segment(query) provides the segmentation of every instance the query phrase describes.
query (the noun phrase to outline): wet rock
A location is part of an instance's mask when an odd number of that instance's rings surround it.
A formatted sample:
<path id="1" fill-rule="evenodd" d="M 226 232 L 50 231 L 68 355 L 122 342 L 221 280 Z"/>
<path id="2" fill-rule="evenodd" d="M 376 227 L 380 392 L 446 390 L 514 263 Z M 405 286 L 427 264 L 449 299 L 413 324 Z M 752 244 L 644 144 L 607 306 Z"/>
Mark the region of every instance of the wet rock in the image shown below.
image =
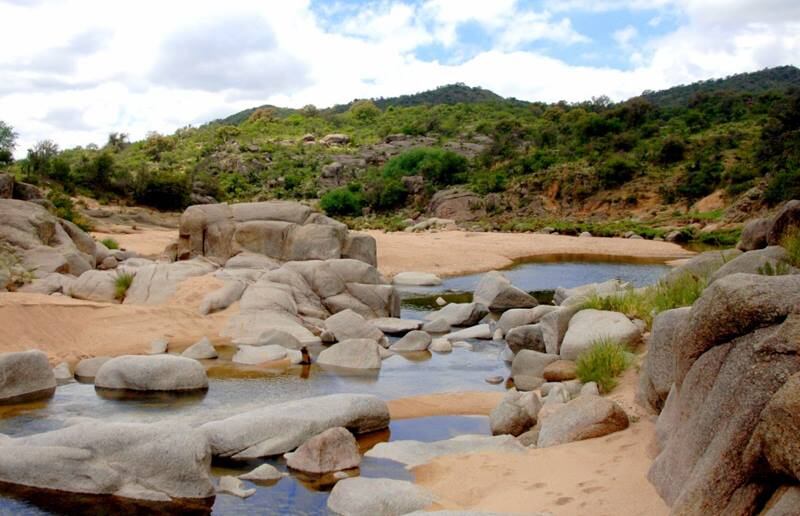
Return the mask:
<path id="1" fill-rule="evenodd" d="M 219 481 L 219 485 L 216 492 L 222 494 L 227 494 L 239 497 L 240 498 L 247 498 L 256 493 L 256 489 L 244 489 L 243 484 L 238 478 L 231 476 L 222 476 Z"/>
<path id="2" fill-rule="evenodd" d="M 424 509 L 436 500 L 430 492 L 408 481 L 377 478 L 354 477 L 339 481 L 333 489 L 328 499 L 327 508 L 335 514 L 354 516 L 397 516 L 406 514 L 410 512 Z"/>
<path id="3" fill-rule="evenodd" d="M 502 311 L 513 308 L 531 308 L 537 306 L 537 301 L 527 293 L 513 286 L 511 282 L 501 273 L 497 271 L 492 271 L 483 275 L 477 286 L 473 295 L 474 302 L 482 304 L 492 311 Z"/>
<path id="4" fill-rule="evenodd" d="M 239 479 L 257 482 L 266 482 L 278 480 L 288 475 L 280 471 L 270 464 L 262 464 L 251 471 L 238 477 Z"/>
<path id="5" fill-rule="evenodd" d="M 393 277 L 392 281 L 394 285 L 407 286 L 436 286 L 441 285 L 442 281 L 437 275 L 431 273 L 417 272 L 400 272 Z"/>
<path id="6" fill-rule="evenodd" d="M 111 359 L 111 357 L 101 356 L 81 360 L 75 367 L 74 375 L 80 382 L 93 383 L 98 370 L 103 364 Z"/>
<path id="7" fill-rule="evenodd" d="M 334 427 L 326 430 L 308 440 L 294 452 L 286 455 L 287 466 L 293 469 L 314 474 L 321 474 L 358 467 L 361 461 L 361 457 L 356 440 L 348 430 L 342 427 Z"/>
<path id="8" fill-rule="evenodd" d="M 542 421 L 537 446 L 541 448 L 576 441 L 598 437 L 622 430 L 629 426 L 629 420 L 623 409 L 613 401 L 597 396 L 581 396 L 565 404 Z"/>
<path id="9" fill-rule="evenodd" d="M 466 339 L 474 339 L 491 340 L 493 335 L 489 324 L 483 324 L 475 326 L 469 328 L 465 328 L 445 335 L 444 337 L 452 342 L 454 341 Z"/>
<path id="10" fill-rule="evenodd" d="M 352 310 L 345 310 L 331 316 L 325 320 L 325 328 L 332 333 L 338 341 L 342 341 L 350 339 L 370 339 L 376 342 L 383 342 L 385 338 L 382 332 L 370 322 Z"/>
<path id="11" fill-rule="evenodd" d="M 447 353 L 452 352 L 453 347 L 450 341 L 444 338 L 436 338 L 438 339 L 433 339 L 428 349 L 433 352 L 442 353 Z"/>
<path id="12" fill-rule="evenodd" d="M 0 481 L 18 485 L 75 493 L 101 494 L 163 502 L 182 499 L 206 499 L 214 496 L 214 488 L 209 473 L 211 457 L 208 443 L 202 433 L 188 426 L 173 422 L 160 424 L 108 423 L 97 420 L 75 424 L 58 430 L 8 440 L 3 443 L 3 451 L 0 455 Z"/>
<path id="13" fill-rule="evenodd" d="M 253 365 L 281 360 L 287 357 L 287 349 L 278 345 L 257 346 L 241 345 L 233 357 L 231 362 L 247 365 Z"/>
<path id="14" fill-rule="evenodd" d="M 205 370 L 197 360 L 169 355 L 142 356 L 138 355 L 129 355 L 116 357 L 104 363 L 99 369 L 95 378 L 95 386 L 99 388 L 144 391 L 182 391 L 208 389 L 208 381 Z"/>
<path id="15" fill-rule="evenodd" d="M 370 322 L 385 334 L 389 334 L 393 335 L 404 334 L 414 330 L 419 330 L 422 325 L 422 321 L 410 319 L 403 319 L 397 318 L 385 317 L 373 319 Z"/>
<path id="16" fill-rule="evenodd" d="M 267 329 L 259 334 L 256 338 L 250 341 L 246 341 L 248 346 L 279 346 L 287 349 L 296 350 L 302 349 L 305 345 L 294 336 L 284 331 L 277 329 Z M 331 342 L 335 342 L 334 338 Z"/>
<path id="17" fill-rule="evenodd" d="M 57 382 L 53 372 L 50 367 L 46 354 L 37 350 L 7 353 L 0 354 L 0 380 L 0 405 L 20 403 L 48 398 L 52 396 L 55 391 Z"/>
<path id="18" fill-rule="evenodd" d="M 477 303 L 452 303 L 438 310 L 430 313 L 425 316 L 425 321 L 433 321 L 440 318 L 444 319 L 452 326 L 473 326 L 480 322 L 489 312 L 485 306 Z"/>
<path id="19" fill-rule="evenodd" d="M 427 350 L 432 340 L 430 335 L 423 331 L 415 330 L 408 333 L 399 340 L 390 346 L 389 350 L 396 352 L 406 352 L 423 351 Z"/>
<path id="20" fill-rule="evenodd" d="M 200 427 L 207 437 L 214 455 L 244 460 L 277 455 L 293 450 L 312 437 L 332 427 L 345 427 L 356 435 L 384 429 L 389 425 L 389 412 L 386 403 L 375 396 L 359 394 L 334 394 L 269 405 L 224 419 L 207 423 Z"/>
<path id="21" fill-rule="evenodd" d="M 422 326 L 422 330 L 431 333 L 445 333 L 450 331 L 451 326 L 447 319 L 443 318 L 438 318 L 425 323 Z"/>
<path id="22" fill-rule="evenodd" d="M 577 378 L 576 365 L 574 361 L 566 360 L 557 360 L 548 365 L 543 372 L 543 378 L 549 382 L 561 382 Z"/>
<path id="23" fill-rule="evenodd" d="M 323 365 L 339 367 L 351 369 L 380 369 L 381 365 L 380 347 L 373 339 L 348 339 L 340 342 L 322 351 L 317 358 L 317 363 Z"/>
<path id="24" fill-rule="evenodd" d="M 640 330 L 622 313 L 590 309 L 580 311 L 573 316 L 570 321 L 560 349 L 561 359 L 576 360 L 581 353 L 587 350 L 599 341 L 605 339 L 617 342 L 624 346 L 630 346 L 641 338 Z"/>
<path id="25" fill-rule="evenodd" d="M 435 301 L 437 305 L 441 307 L 446 305 L 447 303 L 447 301 L 443 298 L 440 296 L 441 297 L 437 297 Z"/>
<path id="26" fill-rule="evenodd" d="M 182 352 L 181 356 L 188 358 L 199 360 L 217 358 L 218 354 L 211 342 L 207 337 L 204 337 Z"/>

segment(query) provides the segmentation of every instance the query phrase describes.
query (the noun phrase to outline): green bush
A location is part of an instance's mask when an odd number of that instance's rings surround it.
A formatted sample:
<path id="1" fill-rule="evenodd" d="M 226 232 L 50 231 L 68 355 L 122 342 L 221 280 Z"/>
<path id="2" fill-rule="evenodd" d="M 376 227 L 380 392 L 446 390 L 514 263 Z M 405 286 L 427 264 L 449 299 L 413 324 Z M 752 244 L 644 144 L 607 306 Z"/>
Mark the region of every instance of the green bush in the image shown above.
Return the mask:
<path id="1" fill-rule="evenodd" d="M 111 238 L 106 238 L 101 240 L 101 243 L 107 248 L 111 250 L 114 250 L 119 249 L 119 244 L 115 239 Z"/>
<path id="2" fill-rule="evenodd" d="M 788 260 L 791 265 L 795 267 L 800 267 L 800 229 L 796 229 L 786 234 L 781 240 L 781 245 L 786 249 L 788 256 Z"/>
<path id="3" fill-rule="evenodd" d="M 129 288 L 133 282 L 134 276 L 129 273 L 119 273 L 115 279 L 115 298 L 120 301 L 123 301 Z"/>
<path id="4" fill-rule="evenodd" d="M 435 148 L 420 148 L 408 151 L 389 160 L 385 165 L 383 171 L 384 177 L 398 179 L 404 176 L 415 175 L 421 175 L 427 180 L 436 185 L 449 185 L 459 183 L 464 181 L 468 167 L 468 162 L 464 157 L 451 151 Z"/>
<path id="5" fill-rule="evenodd" d="M 623 373 L 632 363 L 632 357 L 618 341 L 603 338 L 597 341 L 588 349 L 580 354 L 576 362 L 577 377 L 584 383 L 595 381 L 602 393 L 610 392 L 617 384 L 617 377 Z"/>
<path id="6" fill-rule="evenodd" d="M 179 210 L 185 208 L 189 202 L 190 187 L 188 177 L 181 172 L 155 171 L 153 172 L 142 172 L 137 180 L 135 199 L 138 203 L 156 208 L 160 210 Z"/>
<path id="7" fill-rule="evenodd" d="M 637 167 L 630 159 L 619 156 L 615 156 L 610 159 L 600 166 L 597 171 L 598 179 L 604 188 L 611 188 L 620 186 L 633 178 L 636 172 Z"/>
<path id="8" fill-rule="evenodd" d="M 364 203 L 362 194 L 348 187 L 342 187 L 331 190 L 323 195 L 320 200 L 320 206 L 327 215 L 337 216 L 360 215 L 362 211 Z"/>
<path id="9" fill-rule="evenodd" d="M 501 172 L 489 172 L 471 177 L 471 183 L 472 189 L 477 193 L 483 195 L 491 193 L 501 192 L 505 190 L 507 183 L 507 175 Z"/>
<path id="10" fill-rule="evenodd" d="M 658 160 L 661 164 L 668 165 L 681 161 L 684 157 L 686 149 L 686 145 L 683 139 L 674 136 L 670 136 L 664 141 L 658 155 Z"/>
<path id="11" fill-rule="evenodd" d="M 72 222 L 85 231 L 89 231 L 92 229 L 91 224 L 80 212 L 76 210 L 71 197 L 63 192 L 53 188 L 47 195 L 47 199 L 51 203 L 52 207 L 50 211 L 56 216 L 65 220 Z"/>

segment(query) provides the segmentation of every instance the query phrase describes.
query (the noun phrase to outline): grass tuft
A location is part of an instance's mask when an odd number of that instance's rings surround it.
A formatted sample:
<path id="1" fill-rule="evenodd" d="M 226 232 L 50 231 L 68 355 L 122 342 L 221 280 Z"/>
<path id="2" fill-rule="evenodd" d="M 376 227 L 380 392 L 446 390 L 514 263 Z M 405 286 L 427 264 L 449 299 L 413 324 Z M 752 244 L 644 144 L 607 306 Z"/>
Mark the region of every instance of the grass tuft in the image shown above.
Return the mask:
<path id="1" fill-rule="evenodd" d="M 119 244 L 115 239 L 111 238 L 106 238 L 101 240 L 101 243 L 107 248 L 111 250 L 114 250 L 119 249 Z"/>
<path id="2" fill-rule="evenodd" d="M 119 273 L 115 280 L 115 298 L 120 301 L 123 301 L 130 286 L 131 286 L 134 276 L 129 273 Z"/>
<path id="3" fill-rule="evenodd" d="M 791 265 L 795 267 L 800 267 L 800 228 L 797 228 L 784 236 L 781 240 L 781 245 L 786 251 L 788 255 L 788 260 Z"/>
<path id="4" fill-rule="evenodd" d="M 605 338 L 597 341 L 588 349 L 579 355 L 576 363 L 577 369 L 577 377 L 584 383 L 595 381 L 602 393 L 610 392 L 617 384 L 617 377 L 625 371 L 632 363 L 632 355 L 617 341 Z"/>

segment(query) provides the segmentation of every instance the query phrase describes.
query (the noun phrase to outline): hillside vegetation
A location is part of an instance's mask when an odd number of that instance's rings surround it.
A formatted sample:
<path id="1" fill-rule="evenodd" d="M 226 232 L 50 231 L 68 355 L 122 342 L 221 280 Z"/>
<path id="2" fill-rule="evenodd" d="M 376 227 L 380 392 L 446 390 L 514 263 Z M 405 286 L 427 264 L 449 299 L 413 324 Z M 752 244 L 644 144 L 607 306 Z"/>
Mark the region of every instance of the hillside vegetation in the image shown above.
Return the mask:
<path id="1" fill-rule="evenodd" d="M 30 150 L 26 159 L 4 165 L 20 179 L 109 201 L 133 202 L 163 209 L 179 209 L 194 202 L 281 199 L 322 199 L 322 207 L 333 214 L 358 216 L 368 212 L 370 219 L 396 220 L 426 212 L 435 213 L 444 189 L 468 199 L 473 214 L 462 218 L 496 229 L 529 230 L 548 225 L 569 232 L 590 228 L 602 233 L 609 219 L 618 221 L 614 233 L 632 229 L 649 238 L 660 234 L 643 230 L 641 224 L 664 226 L 693 222 L 741 222 L 738 212 L 800 196 L 800 97 L 798 68 L 785 67 L 679 87 L 613 104 L 603 97 L 580 103 L 530 103 L 500 97 L 486 90 L 453 84 L 427 92 L 390 99 L 363 100 L 323 110 L 310 106 L 297 110 L 262 106 L 201 127 L 185 127 L 168 136 L 152 133 L 142 141 L 129 143 L 124 134 L 113 133 L 103 148 L 90 146 L 59 151 L 54 142 L 42 142 Z M 713 192 L 719 199 L 713 210 L 699 212 L 688 208 Z"/>

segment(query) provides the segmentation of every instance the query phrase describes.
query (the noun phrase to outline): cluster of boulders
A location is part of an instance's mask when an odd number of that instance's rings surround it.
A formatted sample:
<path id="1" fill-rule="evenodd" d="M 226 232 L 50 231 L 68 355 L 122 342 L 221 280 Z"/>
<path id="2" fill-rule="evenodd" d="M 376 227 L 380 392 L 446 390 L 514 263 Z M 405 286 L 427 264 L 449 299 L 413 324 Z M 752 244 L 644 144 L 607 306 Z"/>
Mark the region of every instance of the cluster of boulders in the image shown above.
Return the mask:
<path id="1" fill-rule="evenodd" d="M 789 201 L 773 217 L 748 222 L 737 247 L 721 256 L 705 253 L 691 260 L 686 271 L 709 278 L 710 285 L 692 306 L 663 312 L 655 318 L 641 375 L 638 402 L 658 413 L 657 434 L 660 452 L 649 471 L 649 478 L 675 514 L 793 514 L 797 512 L 800 475 L 800 450 L 797 445 L 800 420 L 800 274 L 788 262 L 786 251 L 779 246 L 786 235 L 800 227 L 800 201 Z"/>

